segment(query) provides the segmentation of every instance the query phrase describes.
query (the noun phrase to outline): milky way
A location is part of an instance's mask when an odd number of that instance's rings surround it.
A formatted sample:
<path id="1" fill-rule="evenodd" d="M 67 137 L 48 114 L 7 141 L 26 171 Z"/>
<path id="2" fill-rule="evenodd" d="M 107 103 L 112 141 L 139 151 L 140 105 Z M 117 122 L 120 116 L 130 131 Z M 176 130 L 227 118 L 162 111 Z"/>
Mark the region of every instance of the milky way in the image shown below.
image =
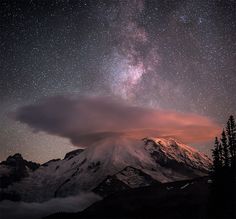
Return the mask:
<path id="1" fill-rule="evenodd" d="M 44 133 L 33 133 L 29 127 L 10 118 L 9 113 L 24 105 L 33 104 L 43 98 L 60 94 L 73 95 L 80 95 L 117 96 L 132 105 L 151 108 L 166 111 L 170 110 L 182 113 L 192 113 L 212 119 L 220 125 L 224 123 L 228 116 L 236 112 L 236 56 L 236 24 L 235 1 L 199 0 L 164 1 L 150 0 L 114 0 L 110 1 L 106 0 L 95 1 L 89 0 L 74 1 L 70 0 L 66 1 L 38 1 L 34 0 L 14 1 L 1 0 L 0 5 L 1 28 L 0 37 L 0 65 L 1 69 L 0 84 L 1 101 L 0 106 L 0 144 L 1 150 L 0 159 L 5 159 L 9 154 L 20 152 L 29 159 L 33 159 L 41 162 L 56 157 L 62 157 L 65 152 L 74 148 L 68 139 L 55 136 Z M 209 145 L 204 149 L 209 152 Z"/>

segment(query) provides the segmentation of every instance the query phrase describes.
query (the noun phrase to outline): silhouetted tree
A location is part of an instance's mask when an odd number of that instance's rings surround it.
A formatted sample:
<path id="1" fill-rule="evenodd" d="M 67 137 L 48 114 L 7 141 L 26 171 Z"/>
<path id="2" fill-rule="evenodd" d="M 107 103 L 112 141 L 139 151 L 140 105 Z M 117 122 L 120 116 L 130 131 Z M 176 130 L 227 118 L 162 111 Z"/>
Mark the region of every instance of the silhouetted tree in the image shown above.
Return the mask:
<path id="1" fill-rule="evenodd" d="M 223 166 L 223 150 L 222 145 L 223 144 L 219 143 L 218 151 L 219 155 L 219 163 L 221 169 Z"/>
<path id="2" fill-rule="evenodd" d="M 233 168 L 235 167 L 235 163 L 236 149 L 236 126 L 235 121 L 233 116 L 231 115 L 228 120 L 226 129 L 228 140 L 229 152 L 230 156 L 231 166 Z"/>
<path id="3" fill-rule="evenodd" d="M 215 143 L 213 151 L 212 149 L 213 165 L 213 171 L 217 174 L 221 168 L 222 167 L 220 151 L 220 146 L 221 148 L 219 141 L 217 137 L 215 139 Z"/>
<path id="4" fill-rule="evenodd" d="M 222 148 L 222 152 L 223 166 L 226 168 L 230 167 L 229 166 L 229 157 L 228 142 L 227 137 L 224 129 L 223 128 L 221 140 Z"/>

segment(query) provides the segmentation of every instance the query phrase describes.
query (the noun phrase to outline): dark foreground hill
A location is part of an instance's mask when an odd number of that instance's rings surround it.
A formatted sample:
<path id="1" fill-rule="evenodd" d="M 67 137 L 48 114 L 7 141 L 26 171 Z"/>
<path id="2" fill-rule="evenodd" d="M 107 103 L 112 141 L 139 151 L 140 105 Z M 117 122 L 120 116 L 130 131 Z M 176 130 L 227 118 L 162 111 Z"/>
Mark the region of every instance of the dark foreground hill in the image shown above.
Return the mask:
<path id="1" fill-rule="evenodd" d="M 209 200 L 211 182 L 208 177 L 198 178 L 198 179 L 175 182 L 158 185 L 127 190 L 116 193 L 94 204 L 82 212 L 76 213 L 60 213 L 49 216 L 47 219 L 57 219 L 66 218 L 71 219 L 78 218 L 147 218 L 170 219 L 176 218 L 187 219 L 194 218 L 198 219 L 203 218 L 208 218 Z"/>

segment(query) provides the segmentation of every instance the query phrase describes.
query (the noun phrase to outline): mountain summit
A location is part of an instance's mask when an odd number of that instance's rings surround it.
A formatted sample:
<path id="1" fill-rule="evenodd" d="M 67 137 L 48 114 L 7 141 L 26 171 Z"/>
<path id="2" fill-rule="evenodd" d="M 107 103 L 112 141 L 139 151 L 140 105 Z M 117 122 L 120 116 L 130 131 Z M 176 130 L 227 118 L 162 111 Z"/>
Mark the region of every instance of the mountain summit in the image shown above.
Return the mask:
<path id="1" fill-rule="evenodd" d="M 0 163 L 0 188 L 5 188 L 9 186 L 11 184 L 15 182 L 19 181 L 23 178 L 29 176 L 30 172 L 32 172 L 36 170 L 40 165 L 36 163 L 30 161 L 24 160 L 21 154 L 17 153 L 16 155 L 10 156 L 4 161 Z"/>
<path id="2" fill-rule="evenodd" d="M 132 188 L 149 185 L 153 183 L 162 183 L 194 178 L 199 176 L 203 176 L 207 174 L 211 165 L 211 161 L 207 156 L 188 146 L 172 138 L 146 138 L 139 140 L 123 136 L 108 138 L 98 141 L 85 149 L 80 151 L 72 156 L 67 156 L 62 160 L 53 160 L 46 165 L 42 165 L 27 177 L 3 190 L 2 192 L 9 193 L 16 193 L 20 196 L 22 200 L 29 201 L 44 201 L 54 197 L 63 197 L 77 194 L 84 191 L 97 191 L 101 196 L 103 191 L 110 185 L 115 182 L 115 185 L 119 185 L 123 188 Z"/>

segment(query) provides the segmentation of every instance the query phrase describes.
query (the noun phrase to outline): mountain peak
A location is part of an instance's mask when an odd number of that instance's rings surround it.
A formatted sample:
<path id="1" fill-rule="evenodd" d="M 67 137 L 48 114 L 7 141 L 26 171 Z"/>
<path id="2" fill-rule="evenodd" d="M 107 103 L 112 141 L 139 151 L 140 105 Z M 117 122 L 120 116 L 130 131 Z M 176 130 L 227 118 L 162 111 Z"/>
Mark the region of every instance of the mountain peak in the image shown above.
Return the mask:
<path id="1" fill-rule="evenodd" d="M 65 159 L 70 159 L 79 154 L 82 152 L 83 152 L 84 149 L 77 149 L 72 151 L 71 151 L 67 153 L 66 154 L 64 158 Z"/>
<path id="2" fill-rule="evenodd" d="M 158 157 L 155 159 L 161 159 L 161 157 L 167 157 L 165 158 L 171 161 L 175 161 L 179 164 L 184 164 L 189 166 L 195 169 L 200 169 L 205 172 L 208 172 L 212 162 L 208 156 L 185 144 L 180 142 L 180 141 L 173 138 L 157 138 L 152 137 L 148 138 L 145 138 L 144 141 L 146 146 L 144 147 L 148 150 L 155 156 Z"/>
<path id="3" fill-rule="evenodd" d="M 23 158 L 21 154 L 19 153 L 17 153 L 13 155 L 8 157 L 6 160 L 8 162 L 10 162 L 12 160 L 23 160 Z"/>

